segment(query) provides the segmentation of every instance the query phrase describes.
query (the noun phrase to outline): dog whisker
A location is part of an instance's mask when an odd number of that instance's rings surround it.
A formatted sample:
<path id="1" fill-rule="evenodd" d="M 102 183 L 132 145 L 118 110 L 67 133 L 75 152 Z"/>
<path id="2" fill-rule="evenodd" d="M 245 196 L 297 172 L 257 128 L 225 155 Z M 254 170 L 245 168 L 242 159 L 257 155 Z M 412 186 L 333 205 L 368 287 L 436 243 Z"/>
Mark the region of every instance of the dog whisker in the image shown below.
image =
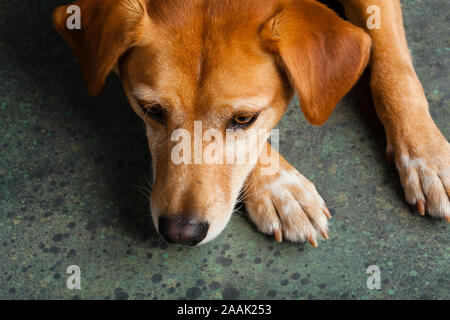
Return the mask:
<path id="1" fill-rule="evenodd" d="M 150 190 L 142 186 L 138 185 L 130 185 L 130 187 L 136 188 L 139 192 L 143 194 L 149 201 L 151 198 L 150 196 L 151 192 Z M 143 192 L 146 191 L 147 193 Z"/>

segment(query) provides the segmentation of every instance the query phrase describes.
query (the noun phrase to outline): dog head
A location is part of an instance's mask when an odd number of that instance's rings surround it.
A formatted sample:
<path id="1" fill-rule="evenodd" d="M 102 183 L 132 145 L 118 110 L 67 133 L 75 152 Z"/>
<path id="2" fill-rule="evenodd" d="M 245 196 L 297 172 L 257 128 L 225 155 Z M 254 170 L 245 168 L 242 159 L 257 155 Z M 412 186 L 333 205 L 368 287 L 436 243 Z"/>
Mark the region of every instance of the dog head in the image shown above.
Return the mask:
<path id="1" fill-rule="evenodd" d="M 270 130 L 277 125 L 295 91 L 299 95 L 302 109 L 307 120 L 315 126 L 325 122 L 338 102 L 356 82 L 366 65 L 369 57 L 370 39 L 363 31 L 343 20 L 326 7 L 311 0 L 232 0 L 79 0 L 71 6 L 63 6 L 54 11 L 54 24 L 73 49 L 81 65 L 89 93 L 95 96 L 101 90 L 108 74 L 114 70 L 120 77 L 132 109 L 144 120 L 153 162 L 154 184 L 150 202 L 153 221 L 158 232 L 169 242 L 192 245 L 206 242 L 216 237 L 226 226 L 242 188 L 264 148 Z M 66 25 L 74 7 L 80 14 L 80 28 L 71 29 Z M 241 156 L 245 161 L 236 161 Z"/>

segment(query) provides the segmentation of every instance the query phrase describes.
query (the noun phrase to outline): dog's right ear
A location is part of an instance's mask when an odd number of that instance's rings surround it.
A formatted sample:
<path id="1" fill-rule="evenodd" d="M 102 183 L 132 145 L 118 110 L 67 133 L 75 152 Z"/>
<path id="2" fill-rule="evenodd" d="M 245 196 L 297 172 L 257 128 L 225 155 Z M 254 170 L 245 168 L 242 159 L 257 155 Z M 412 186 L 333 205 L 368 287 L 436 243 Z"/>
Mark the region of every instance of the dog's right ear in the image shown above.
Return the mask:
<path id="1" fill-rule="evenodd" d="M 72 48 L 82 68 L 86 84 L 90 95 L 97 95 L 103 87 L 107 76 L 118 60 L 128 49 L 139 44 L 143 39 L 145 27 L 149 20 L 146 10 L 145 0 L 79 0 L 70 5 L 61 6 L 54 11 L 53 18 L 55 27 Z M 81 20 L 80 29 L 69 28 L 67 21 L 76 12 L 80 13 L 79 19 Z"/>

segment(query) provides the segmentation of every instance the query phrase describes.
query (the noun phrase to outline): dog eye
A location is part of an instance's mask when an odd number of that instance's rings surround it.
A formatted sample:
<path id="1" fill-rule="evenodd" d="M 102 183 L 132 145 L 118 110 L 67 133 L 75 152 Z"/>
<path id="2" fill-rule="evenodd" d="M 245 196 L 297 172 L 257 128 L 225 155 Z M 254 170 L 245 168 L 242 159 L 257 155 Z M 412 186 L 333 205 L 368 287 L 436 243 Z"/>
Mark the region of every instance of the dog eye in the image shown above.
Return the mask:
<path id="1" fill-rule="evenodd" d="M 144 114 L 144 121 L 148 118 L 150 118 L 162 124 L 165 122 L 165 113 L 163 108 L 158 104 L 140 104 L 142 110 Z"/>
<path id="2" fill-rule="evenodd" d="M 246 114 L 236 115 L 231 121 L 229 127 L 231 129 L 243 129 L 248 127 L 255 122 L 259 114 L 252 113 L 250 114 Z"/>

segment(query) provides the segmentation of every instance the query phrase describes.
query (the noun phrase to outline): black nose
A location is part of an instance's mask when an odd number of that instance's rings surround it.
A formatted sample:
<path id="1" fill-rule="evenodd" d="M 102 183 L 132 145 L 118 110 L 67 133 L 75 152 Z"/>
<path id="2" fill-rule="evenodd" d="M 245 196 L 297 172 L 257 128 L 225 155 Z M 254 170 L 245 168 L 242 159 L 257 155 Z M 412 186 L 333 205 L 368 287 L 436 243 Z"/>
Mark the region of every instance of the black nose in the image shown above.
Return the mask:
<path id="1" fill-rule="evenodd" d="M 172 243 L 191 246 L 194 246 L 201 242 L 206 236 L 209 228 L 209 224 L 192 218 L 182 217 L 159 217 L 159 232 L 162 236 L 167 242 Z"/>

